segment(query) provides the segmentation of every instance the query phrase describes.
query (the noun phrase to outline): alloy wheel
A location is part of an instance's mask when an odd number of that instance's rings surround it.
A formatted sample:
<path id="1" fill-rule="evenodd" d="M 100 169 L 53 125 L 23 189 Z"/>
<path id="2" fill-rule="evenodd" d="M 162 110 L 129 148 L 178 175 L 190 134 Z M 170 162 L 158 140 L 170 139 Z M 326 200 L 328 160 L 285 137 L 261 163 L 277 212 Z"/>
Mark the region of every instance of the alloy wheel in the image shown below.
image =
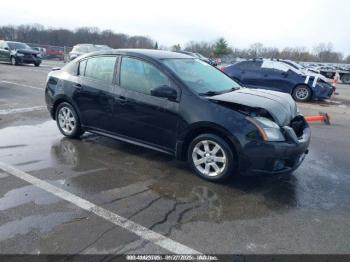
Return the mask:
<path id="1" fill-rule="evenodd" d="M 76 127 L 76 120 L 73 113 L 70 108 L 63 106 L 65 107 L 60 108 L 59 112 L 58 113 L 58 121 L 59 125 L 63 132 L 67 135 L 69 135 L 73 133 Z"/>
<path id="2" fill-rule="evenodd" d="M 298 100 L 305 100 L 309 95 L 309 90 L 305 87 L 299 87 L 296 91 L 295 95 Z"/>
<path id="3" fill-rule="evenodd" d="M 192 160 L 195 167 L 202 175 L 212 177 L 220 176 L 225 169 L 227 164 L 227 159 L 226 154 L 223 148 L 219 144 L 214 141 L 210 140 L 202 140 L 197 143 L 194 147 L 192 153 Z"/>

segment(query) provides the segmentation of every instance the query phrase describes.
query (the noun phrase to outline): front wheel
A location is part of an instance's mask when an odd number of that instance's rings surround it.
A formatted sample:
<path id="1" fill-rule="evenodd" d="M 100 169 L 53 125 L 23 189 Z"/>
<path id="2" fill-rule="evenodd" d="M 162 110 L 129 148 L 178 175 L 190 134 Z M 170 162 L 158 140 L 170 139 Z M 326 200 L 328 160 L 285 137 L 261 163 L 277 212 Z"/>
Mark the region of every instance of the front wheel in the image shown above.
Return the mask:
<path id="1" fill-rule="evenodd" d="M 309 101 L 311 98 L 311 91 L 309 87 L 305 85 L 301 85 L 294 88 L 292 95 L 292 96 L 296 101 L 303 102 Z"/>
<path id="2" fill-rule="evenodd" d="M 56 119 L 57 125 L 61 133 L 65 136 L 71 138 L 79 138 L 84 132 L 82 129 L 80 121 L 78 116 L 75 110 L 71 104 L 64 102 L 60 104 L 59 104 L 56 110 Z"/>
<path id="3" fill-rule="evenodd" d="M 14 65 L 18 65 L 18 63 L 15 57 L 13 56 L 11 56 L 11 64 Z"/>
<path id="4" fill-rule="evenodd" d="M 35 63 L 34 64 L 35 67 L 39 67 L 41 63 L 37 63 L 39 62 Z"/>
<path id="5" fill-rule="evenodd" d="M 225 140 L 213 134 L 202 134 L 195 138 L 191 143 L 188 150 L 188 160 L 190 165 L 197 175 L 207 180 L 212 181 L 221 181 L 226 179 L 231 176 L 235 172 L 236 166 L 236 161 L 232 150 Z"/>

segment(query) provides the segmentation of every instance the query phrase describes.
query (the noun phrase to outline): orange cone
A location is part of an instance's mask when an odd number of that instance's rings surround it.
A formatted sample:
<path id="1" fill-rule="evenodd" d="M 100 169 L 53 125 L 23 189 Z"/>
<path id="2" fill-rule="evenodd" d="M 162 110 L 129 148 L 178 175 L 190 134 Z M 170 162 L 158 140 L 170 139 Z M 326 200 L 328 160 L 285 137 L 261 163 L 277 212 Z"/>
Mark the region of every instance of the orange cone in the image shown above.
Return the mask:
<path id="1" fill-rule="evenodd" d="M 311 122 L 323 122 L 327 125 L 330 125 L 330 118 L 328 114 L 326 113 L 320 112 L 319 115 L 315 116 L 308 116 L 304 117 L 306 121 L 310 123 Z"/>

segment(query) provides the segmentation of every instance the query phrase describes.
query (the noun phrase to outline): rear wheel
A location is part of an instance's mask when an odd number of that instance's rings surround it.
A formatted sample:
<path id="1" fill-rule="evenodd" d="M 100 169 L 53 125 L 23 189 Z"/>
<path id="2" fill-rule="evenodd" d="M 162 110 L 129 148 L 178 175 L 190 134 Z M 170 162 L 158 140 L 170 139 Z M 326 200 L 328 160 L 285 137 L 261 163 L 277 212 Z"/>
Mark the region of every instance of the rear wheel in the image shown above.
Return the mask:
<path id="1" fill-rule="evenodd" d="M 311 91 L 309 87 L 305 85 L 300 85 L 293 89 L 292 97 L 297 101 L 304 102 L 311 100 Z"/>
<path id="2" fill-rule="evenodd" d="M 59 104 L 56 110 L 56 119 L 57 125 L 61 133 L 65 136 L 71 138 L 79 138 L 84 132 L 81 127 L 81 124 L 78 116 L 75 110 L 69 103 L 65 102 Z"/>
<path id="3" fill-rule="evenodd" d="M 195 138 L 191 143 L 188 150 L 188 160 L 190 165 L 197 175 L 207 180 L 212 181 L 221 181 L 226 179 L 234 173 L 236 165 L 236 161 L 233 153 L 229 145 L 221 138 L 213 134 L 202 134 Z"/>

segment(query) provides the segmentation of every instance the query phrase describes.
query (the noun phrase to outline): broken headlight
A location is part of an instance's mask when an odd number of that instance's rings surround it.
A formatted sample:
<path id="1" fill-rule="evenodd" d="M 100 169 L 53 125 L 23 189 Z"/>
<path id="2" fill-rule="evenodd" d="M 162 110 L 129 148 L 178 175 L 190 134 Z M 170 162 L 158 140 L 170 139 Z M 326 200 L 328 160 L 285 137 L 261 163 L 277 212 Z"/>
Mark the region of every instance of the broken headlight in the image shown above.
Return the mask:
<path id="1" fill-rule="evenodd" d="M 280 128 L 276 123 L 269 119 L 264 117 L 247 117 L 247 119 L 257 127 L 263 139 L 263 140 L 268 141 L 278 142 L 279 141 L 285 141 L 285 137 L 282 133 Z"/>

